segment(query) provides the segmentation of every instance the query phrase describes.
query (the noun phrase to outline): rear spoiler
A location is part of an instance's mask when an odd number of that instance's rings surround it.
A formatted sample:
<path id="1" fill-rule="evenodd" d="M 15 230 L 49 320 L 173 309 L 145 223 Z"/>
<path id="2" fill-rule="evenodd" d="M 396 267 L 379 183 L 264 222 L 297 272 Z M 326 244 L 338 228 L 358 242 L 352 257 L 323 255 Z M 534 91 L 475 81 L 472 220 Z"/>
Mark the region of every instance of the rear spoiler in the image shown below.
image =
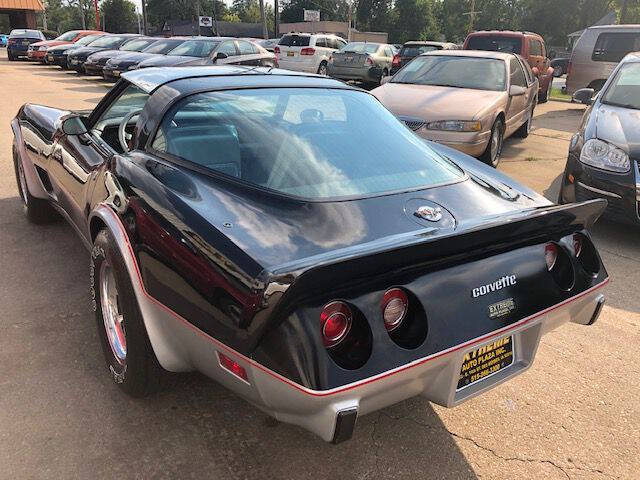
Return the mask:
<path id="1" fill-rule="evenodd" d="M 357 288 L 357 284 L 370 281 L 381 274 L 400 273 L 417 268 L 462 263 L 470 260 L 524 246 L 559 238 L 592 226 L 606 208 L 607 200 L 599 199 L 565 205 L 553 205 L 501 215 L 470 224 L 460 226 L 454 231 L 439 235 L 436 227 L 380 239 L 375 241 L 306 258 L 270 269 L 270 281 L 282 284 L 290 284 L 270 316 L 268 324 L 282 317 L 303 299 L 324 295 L 347 285 L 352 289 Z"/>

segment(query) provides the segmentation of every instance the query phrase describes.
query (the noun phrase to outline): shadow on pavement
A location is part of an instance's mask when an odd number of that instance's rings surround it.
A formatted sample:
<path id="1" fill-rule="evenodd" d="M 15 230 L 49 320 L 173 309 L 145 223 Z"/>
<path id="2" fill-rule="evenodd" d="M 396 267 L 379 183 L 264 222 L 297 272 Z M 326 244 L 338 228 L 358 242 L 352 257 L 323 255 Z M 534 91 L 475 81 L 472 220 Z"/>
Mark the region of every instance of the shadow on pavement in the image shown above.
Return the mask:
<path id="1" fill-rule="evenodd" d="M 55 478 L 111 478 L 122 475 L 140 478 L 245 478 L 249 479 L 400 478 L 477 479 L 476 475 L 431 405 L 422 398 L 415 398 L 359 419 L 353 439 L 335 447 L 298 427 L 279 423 L 214 382 L 198 374 L 171 375 L 169 385 L 161 393 L 142 399 L 129 398 L 113 384 L 104 364 L 88 293 L 89 256 L 70 227 L 62 221 L 44 226 L 34 226 L 25 220 L 18 197 L 0 199 L 0 239 L 4 254 L 0 256 L 0 291 L 4 300 L 0 325 L 4 333 L 0 337 L 1 386 L 0 411 L 4 412 L 3 435 L 12 440 L 0 455 L 0 463 L 12 466 L 16 478 L 38 477 L 38 465 L 46 465 L 46 475 Z"/>
<path id="2" fill-rule="evenodd" d="M 567 119 L 576 119 L 580 117 L 584 114 L 585 108 L 581 106 L 575 106 L 571 104 L 567 104 L 567 108 L 562 110 L 552 110 L 535 116 L 535 125 L 547 129 L 566 132 L 573 134 L 575 131 L 574 123 L 570 121 L 568 123 Z"/>

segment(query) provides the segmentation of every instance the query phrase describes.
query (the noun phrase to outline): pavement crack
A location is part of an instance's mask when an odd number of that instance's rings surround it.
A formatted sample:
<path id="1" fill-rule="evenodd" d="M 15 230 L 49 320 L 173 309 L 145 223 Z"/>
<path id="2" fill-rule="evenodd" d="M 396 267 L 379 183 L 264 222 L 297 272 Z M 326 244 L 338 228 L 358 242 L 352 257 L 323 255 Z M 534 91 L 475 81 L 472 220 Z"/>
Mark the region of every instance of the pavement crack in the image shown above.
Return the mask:
<path id="1" fill-rule="evenodd" d="M 383 412 L 379 412 L 376 418 L 373 423 L 371 435 L 371 442 L 374 448 L 374 461 L 373 478 L 376 478 L 380 468 L 379 465 L 379 454 L 381 445 L 376 439 L 376 435 L 379 422 Z"/>
<path id="2" fill-rule="evenodd" d="M 637 259 L 629 256 L 624 255 L 614 251 L 601 247 L 599 247 L 599 250 L 623 259 L 632 261 L 640 264 L 640 260 Z"/>
<path id="3" fill-rule="evenodd" d="M 568 472 L 573 470 L 599 474 L 606 477 L 615 479 L 620 478 L 607 473 L 600 469 L 585 466 L 583 467 L 575 465 L 573 466 L 565 466 L 561 465 L 554 460 L 515 456 L 505 456 L 500 454 L 491 448 L 480 444 L 473 438 L 459 434 L 448 429 L 444 425 L 440 426 L 436 426 L 424 423 L 414 418 L 405 416 L 399 417 L 395 417 L 384 412 L 380 413 L 395 421 L 405 420 L 427 429 L 445 431 L 453 437 L 458 439 L 467 441 L 471 443 L 477 448 L 484 451 L 501 460 L 509 462 L 512 461 L 524 463 L 538 463 L 550 465 L 561 472 L 568 480 L 572 479 Z"/>

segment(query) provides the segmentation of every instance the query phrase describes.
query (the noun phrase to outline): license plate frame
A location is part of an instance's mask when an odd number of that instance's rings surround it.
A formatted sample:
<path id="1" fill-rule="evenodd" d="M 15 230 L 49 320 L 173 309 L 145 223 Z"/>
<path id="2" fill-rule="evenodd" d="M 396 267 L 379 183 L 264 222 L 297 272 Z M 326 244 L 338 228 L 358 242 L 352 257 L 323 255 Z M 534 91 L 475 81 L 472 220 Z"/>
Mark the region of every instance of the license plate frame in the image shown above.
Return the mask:
<path id="1" fill-rule="evenodd" d="M 495 340 L 467 352 L 464 356 L 462 364 L 460 368 L 458 381 L 456 391 L 460 391 L 485 380 L 500 372 L 514 364 L 515 357 L 514 336 L 509 335 Z"/>
<path id="2" fill-rule="evenodd" d="M 296 54 L 292 51 L 288 51 L 287 54 L 288 57 L 294 57 L 295 55 Z"/>

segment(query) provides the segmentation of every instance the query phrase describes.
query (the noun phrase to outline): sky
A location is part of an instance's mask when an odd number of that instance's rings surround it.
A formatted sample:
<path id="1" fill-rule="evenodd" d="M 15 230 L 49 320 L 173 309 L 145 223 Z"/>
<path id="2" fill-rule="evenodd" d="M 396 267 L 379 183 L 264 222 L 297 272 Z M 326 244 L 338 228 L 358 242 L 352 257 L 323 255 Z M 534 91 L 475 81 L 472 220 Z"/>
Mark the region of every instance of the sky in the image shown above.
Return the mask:
<path id="1" fill-rule="evenodd" d="M 141 12 L 141 0 L 131 0 L 136 6 L 138 11 Z M 233 2 L 233 0 L 223 0 L 229 7 Z M 265 4 L 269 4 L 273 5 L 273 0 L 265 0 Z"/>

